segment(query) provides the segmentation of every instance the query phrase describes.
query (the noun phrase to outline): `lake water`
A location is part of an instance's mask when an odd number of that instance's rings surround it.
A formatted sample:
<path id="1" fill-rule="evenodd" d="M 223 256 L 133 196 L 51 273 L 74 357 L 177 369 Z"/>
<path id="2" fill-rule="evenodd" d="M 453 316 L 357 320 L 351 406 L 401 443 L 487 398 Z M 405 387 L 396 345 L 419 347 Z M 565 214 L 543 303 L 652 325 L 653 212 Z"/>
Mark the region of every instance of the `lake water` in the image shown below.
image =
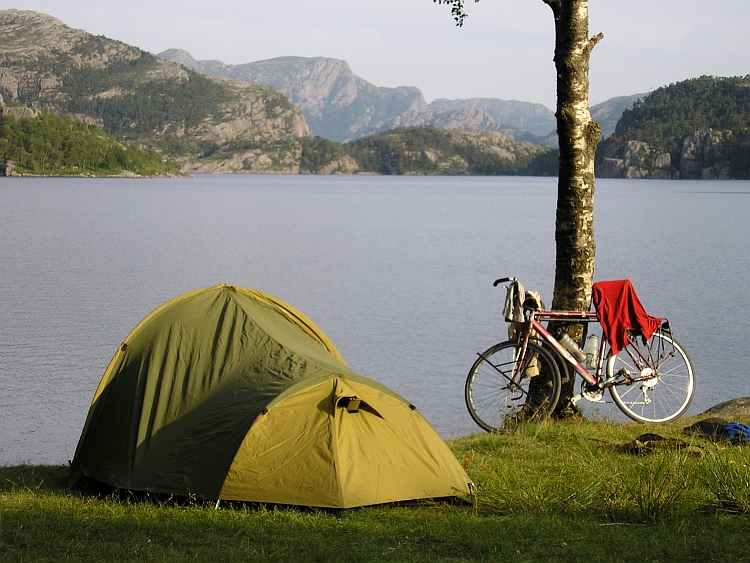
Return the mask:
<path id="1" fill-rule="evenodd" d="M 507 335 L 500 311 L 505 292 L 491 286 L 495 278 L 513 274 L 550 304 L 554 270 L 554 225 L 556 178 L 229 176 L 204 176 L 188 179 L 0 179 L 0 464 L 63 463 L 72 458 L 95 388 L 118 345 L 144 316 L 167 300 L 194 289 L 227 282 L 272 294 L 304 312 L 331 338 L 354 371 L 384 383 L 414 403 L 442 436 L 449 438 L 477 431 L 463 403 L 463 383 L 476 354 Z M 596 196 L 597 280 L 631 278 L 647 311 L 670 319 L 676 335 L 691 355 L 697 374 L 697 391 L 689 414 L 696 414 L 721 401 L 750 394 L 750 354 L 744 314 L 750 303 L 750 182 L 598 180 Z"/>

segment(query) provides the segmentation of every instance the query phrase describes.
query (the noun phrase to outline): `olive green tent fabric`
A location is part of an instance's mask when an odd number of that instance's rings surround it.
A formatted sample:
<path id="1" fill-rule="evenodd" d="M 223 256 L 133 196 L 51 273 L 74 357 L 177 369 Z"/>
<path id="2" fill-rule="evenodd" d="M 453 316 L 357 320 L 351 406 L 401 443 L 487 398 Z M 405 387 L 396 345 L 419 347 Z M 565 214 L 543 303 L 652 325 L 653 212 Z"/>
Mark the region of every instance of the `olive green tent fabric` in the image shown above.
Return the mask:
<path id="1" fill-rule="evenodd" d="M 131 332 L 111 361 L 96 392 L 73 461 L 73 472 L 119 488 L 205 498 L 340 508 L 413 499 L 468 495 L 470 481 L 450 451 L 422 416 L 405 400 L 379 383 L 352 373 L 331 341 L 305 315 L 271 296 L 239 287 L 222 285 L 185 294 L 158 308 Z"/>
<path id="2" fill-rule="evenodd" d="M 220 496 L 227 499 L 250 498 L 263 502 L 332 507 L 351 507 L 405 500 L 463 495 L 468 494 L 468 478 L 450 451 L 416 410 L 401 398 L 376 387 L 366 378 L 351 375 L 347 377 L 320 378 L 294 386 L 256 422 L 246 436 L 231 467 Z M 353 396 L 360 402 L 356 411 L 347 409 Z M 305 425 L 299 426 L 297 413 L 306 411 Z"/>

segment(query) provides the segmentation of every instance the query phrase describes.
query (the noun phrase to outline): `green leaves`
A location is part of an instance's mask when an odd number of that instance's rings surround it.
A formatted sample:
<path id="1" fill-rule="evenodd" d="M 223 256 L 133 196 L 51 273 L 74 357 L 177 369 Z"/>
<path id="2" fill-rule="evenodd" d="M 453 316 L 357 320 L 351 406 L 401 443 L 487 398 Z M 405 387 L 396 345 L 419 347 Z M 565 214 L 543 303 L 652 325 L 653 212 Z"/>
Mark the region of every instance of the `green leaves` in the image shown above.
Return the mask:
<path id="1" fill-rule="evenodd" d="M 469 16 L 464 9 L 464 0 L 433 0 L 434 3 L 443 4 L 451 6 L 451 13 L 453 16 L 457 26 L 462 27 L 464 19 Z M 480 0 L 474 0 L 476 4 Z"/>

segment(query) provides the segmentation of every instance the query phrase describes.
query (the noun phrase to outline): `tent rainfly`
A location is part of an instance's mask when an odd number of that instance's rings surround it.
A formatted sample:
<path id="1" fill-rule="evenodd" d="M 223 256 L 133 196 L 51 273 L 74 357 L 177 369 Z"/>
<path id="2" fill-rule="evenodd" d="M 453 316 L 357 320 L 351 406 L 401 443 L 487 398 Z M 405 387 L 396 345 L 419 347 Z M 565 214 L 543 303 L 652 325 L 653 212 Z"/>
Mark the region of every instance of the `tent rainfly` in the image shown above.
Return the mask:
<path id="1" fill-rule="evenodd" d="M 96 391 L 71 465 L 75 476 L 90 478 L 117 488 L 203 498 L 335 508 L 345 508 L 418 499 L 469 495 L 470 480 L 449 449 L 415 407 L 385 386 L 351 372 L 331 341 L 302 313 L 269 295 L 235 286 L 221 285 L 184 294 L 161 306 L 137 325 L 114 355 Z"/>

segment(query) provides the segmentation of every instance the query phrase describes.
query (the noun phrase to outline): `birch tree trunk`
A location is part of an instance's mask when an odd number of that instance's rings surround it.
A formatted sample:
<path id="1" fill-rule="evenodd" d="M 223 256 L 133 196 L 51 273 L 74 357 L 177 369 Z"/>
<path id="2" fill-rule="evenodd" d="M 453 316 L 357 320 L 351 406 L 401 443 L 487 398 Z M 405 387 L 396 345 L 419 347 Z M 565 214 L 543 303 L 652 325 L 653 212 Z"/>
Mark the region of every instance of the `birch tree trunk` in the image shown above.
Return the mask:
<path id="1" fill-rule="evenodd" d="M 595 250 L 593 215 L 595 182 L 594 175 L 594 158 L 601 131 L 600 127 L 591 117 L 588 104 L 590 54 L 597 42 L 603 38 L 602 34 L 588 38 L 588 0 L 541 0 L 553 10 L 556 35 L 554 59 L 557 77 L 557 103 L 556 114 L 559 145 L 559 172 L 555 235 L 556 245 L 555 277 L 552 309 L 586 311 L 590 305 L 594 272 Z M 564 379 L 561 395 L 554 415 L 561 417 L 571 414 L 570 399 L 574 392 L 575 374 Z M 583 324 L 557 323 L 550 327 L 553 331 L 565 330 L 582 346 Z M 451 5 L 451 12 L 459 27 L 466 16 L 463 0 L 432 0 L 437 3 Z M 543 385 L 541 374 L 530 385 L 528 403 L 537 404 L 539 398 L 545 395 L 535 393 L 536 384 Z"/>
<path id="2" fill-rule="evenodd" d="M 556 40 L 554 60 L 557 74 L 557 128 L 559 143 L 559 172 L 555 235 L 556 247 L 555 277 L 552 309 L 586 311 L 590 305 L 595 263 L 595 243 L 593 218 L 595 182 L 594 171 L 594 159 L 601 132 L 600 126 L 591 118 L 588 99 L 590 53 L 596 43 L 603 38 L 601 33 L 589 39 L 588 18 L 588 0 L 542 0 L 552 8 L 555 20 Z M 573 394 L 575 378 L 573 373 L 564 384 L 555 415 L 564 416 L 570 412 L 569 401 Z M 579 345 L 583 344 L 583 325 L 557 325 L 552 330 L 566 330 Z"/>

